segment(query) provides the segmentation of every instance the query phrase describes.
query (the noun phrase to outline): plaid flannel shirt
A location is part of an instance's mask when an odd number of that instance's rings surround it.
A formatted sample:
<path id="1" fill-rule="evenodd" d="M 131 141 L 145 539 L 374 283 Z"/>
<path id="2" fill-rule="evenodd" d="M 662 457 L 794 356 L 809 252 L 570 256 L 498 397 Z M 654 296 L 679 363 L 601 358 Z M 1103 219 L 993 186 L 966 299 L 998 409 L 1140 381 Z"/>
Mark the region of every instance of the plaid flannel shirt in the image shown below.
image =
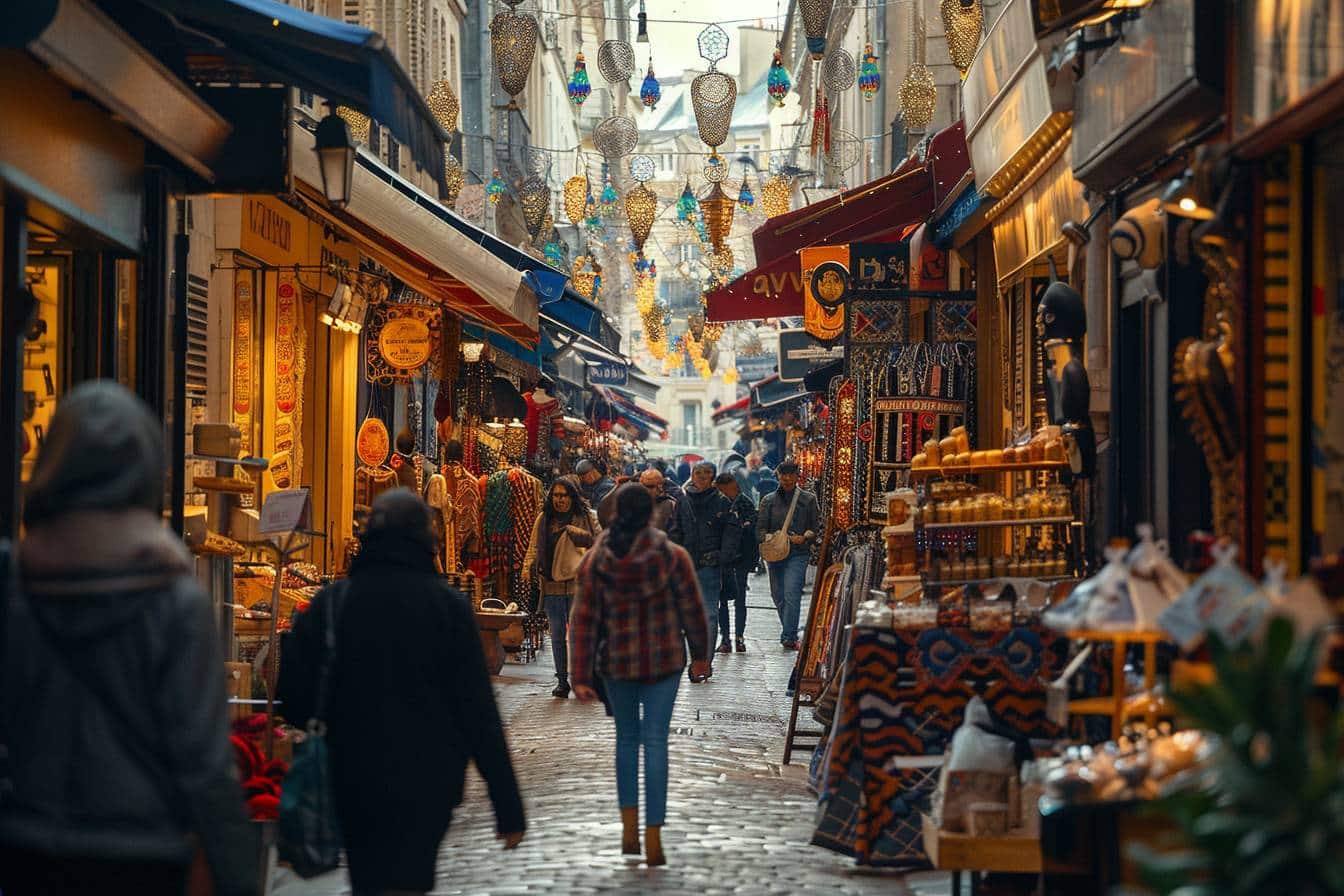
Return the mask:
<path id="1" fill-rule="evenodd" d="M 608 532 L 602 533 L 581 564 L 578 575 L 579 585 L 570 620 L 570 678 L 575 684 L 592 685 L 595 671 L 616 680 L 651 681 L 679 672 L 687 665 L 687 643 L 693 660 L 708 660 L 710 647 L 706 611 L 693 564 L 687 552 L 657 529 L 649 528 L 639 535 L 627 556 L 618 558 L 607 546 Z"/>

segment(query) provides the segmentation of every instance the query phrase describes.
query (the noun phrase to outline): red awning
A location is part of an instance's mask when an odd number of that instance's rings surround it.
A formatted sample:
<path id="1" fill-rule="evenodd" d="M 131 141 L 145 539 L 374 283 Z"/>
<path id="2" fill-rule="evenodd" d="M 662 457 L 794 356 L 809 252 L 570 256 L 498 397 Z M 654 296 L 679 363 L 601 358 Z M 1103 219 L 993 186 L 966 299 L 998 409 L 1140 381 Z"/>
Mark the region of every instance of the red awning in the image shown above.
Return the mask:
<path id="1" fill-rule="evenodd" d="M 804 304 L 797 250 L 811 245 L 896 240 L 913 225 L 924 223 L 969 167 L 963 124 L 959 123 L 933 136 L 924 162 L 913 156 L 891 174 L 826 200 L 768 220 L 752 234 L 758 267 L 706 295 L 708 321 L 717 322 L 801 316 Z"/>
<path id="2" fill-rule="evenodd" d="M 712 419 L 717 422 L 745 411 L 749 408 L 752 398 L 750 394 L 730 404 L 715 410 L 712 415 Z"/>

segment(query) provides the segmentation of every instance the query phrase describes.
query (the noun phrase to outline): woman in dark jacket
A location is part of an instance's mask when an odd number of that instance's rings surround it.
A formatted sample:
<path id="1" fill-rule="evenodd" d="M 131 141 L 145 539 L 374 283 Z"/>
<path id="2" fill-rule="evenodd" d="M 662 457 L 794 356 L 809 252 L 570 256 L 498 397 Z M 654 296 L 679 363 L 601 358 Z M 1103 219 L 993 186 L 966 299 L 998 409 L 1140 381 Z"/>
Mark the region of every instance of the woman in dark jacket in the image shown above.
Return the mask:
<path id="1" fill-rule="evenodd" d="M 571 690 L 568 674 L 568 621 L 573 602 L 578 567 L 584 552 L 591 547 L 599 529 L 595 513 L 589 509 L 580 489 L 568 477 L 560 477 L 552 485 L 546 503 L 536 519 L 522 571 L 525 578 L 537 577 L 543 599 L 543 607 L 549 622 L 554 664 L 558 682 L 551 695 L 558 698 L 567 698 Z"/>
<path id="2" fill-rule="evenodd" d="M 355 894 L 393 890 L 424 893 L 433 888 L 437 854 L 455 807 L 461 803 L 467 762 L 474 762 L 487 783 L 497 822 L 497 835 L 509 850 L 521 841 L 525 827 L 523 809 L 470 602 L 435 574 L 430 509 L 412 492 L 401 487 L 380 495 L 374 502 L 349 579 L 321 591 L 295 625 L 282 650 L 282 672 L 278 690 L 284 716 L 293 724 L 303 725 L 315 715 L 316 670 L 321 667 L 328 601 L 336 601 L 337 639 L 326 715 L 335 797 Z"/>
<path id="3" fill-rule="evenodd" d="M 258 868 L 229 739 L 224 673 L 211 606 L 192 575 L 191 555 L 161 521 L 165 460 L 161 425 L 141 400 L 114 382 L 79 385 L 61 400 L 28 486 L 24 519 L 26 530 L 13 577 L 0 561 L 5 630 L 0 708 L 0 731 L 8 745 L 12 792 L 0 788 L 0 889 L 8 896 L 32 893 L 182 893 L 197 840 L 212 871 L 215 894 L 234 896 L 257 892 Z"/>

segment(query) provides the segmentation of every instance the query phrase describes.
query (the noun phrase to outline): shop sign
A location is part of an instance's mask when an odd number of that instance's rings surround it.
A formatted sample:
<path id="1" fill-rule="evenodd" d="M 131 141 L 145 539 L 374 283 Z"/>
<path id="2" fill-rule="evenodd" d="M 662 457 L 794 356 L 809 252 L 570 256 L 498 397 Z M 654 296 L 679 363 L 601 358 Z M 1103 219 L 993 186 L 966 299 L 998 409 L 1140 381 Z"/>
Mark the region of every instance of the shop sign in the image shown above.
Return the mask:
<path id="1" fill-rule="evenodd" d="M 305 215 L 274 198 L 259 196 L 245 196 L 236 198 L 220 198 L 216 200 L 216 246 L 222 249 L 237 249 L 263 262 L 280 265 L 308 262 L 309 222 Z"/>
<path id="2" fill-rule="evenodd" d="M 908 241 L 883 243 L 850 243 L 849 271 L 851 294 L 871 298 L 878 298 L 893 292 L 903 293 L 911 289 L 910 246 Z"/>
<path id="3" fill-rule="evenodd" d="M 433 346 L 430 330 L 425 322 L 413 317 L 396 317 L 388 320 L 383 326 L 379 335 L 379 349 L 382 356 L 391 367 L 406 370 L 414 370 L 423 366 L 429 359 Z"/>
<path id="4" fill-rule="evenodd" d="M 624 386 L 628 384 L 628 365 L 616 362 L 602 361 L 588 368 L 589 383 L 593 385 Z"/>
<path id="5" fill-rule="evenodd" d="M 737 355 L 736 366 L 739 372 L 741 382 L 747 384 L 755 383 L 765 379 L 777 371 L 778 359 L 777 354 L 764 353 L 754 356 Z"/>
<path id="6" fill-rule="evenodd" d="M 804 380 L 808 373 L 844 359 L 845 351 L 843 344 L 825 345 L 813 337 L 804 328 L 780 330 L 779 337 L 778 371 L 782 382 L 796 382 Z"/>
<path id="7" fill-rule="evenodd" d="M 286 534 L 308 529 L 311 505 L 309 487 L 301 487 L 270 492 L 263 504 L 258 525 L 258 533 L 265 535 Z"/>
<path id="8" fill-rule="evenodd" d="M 1205 22 L 1210 12 L 1201 0 L 1160 0 L 1142 11 L 1138 21 L 1126 24 L 1124 41 L 1109 48 L 1090 66 L 1077 88 L 1079 95 L 1073 129 L 1073 166 L 1078 179 L 1100 190 L 1110 189 L 1130 175 L 1143 161 L 1160 156 L 1222 112 L 1220 58 Z"/>
<path id="9" fill-rule="evenodd" d="M 804 322 L 806 330 L 816 338 L 826 341 L 834 340 L 843 333 L 845 317 L 844 302 L 849 290 L 849 274 L 850 250 L 848 245 L 803 248 L 799 251 L 802 280 L 804 284 Z"/>
<path id="10" fill-rule="evenodd" d="M 707 295 L 707 319 L 712 322 L 721 322 L 799 316 L 803 313 L 803 284 L 796 257 L 791 252 L 764 264 Z"/>

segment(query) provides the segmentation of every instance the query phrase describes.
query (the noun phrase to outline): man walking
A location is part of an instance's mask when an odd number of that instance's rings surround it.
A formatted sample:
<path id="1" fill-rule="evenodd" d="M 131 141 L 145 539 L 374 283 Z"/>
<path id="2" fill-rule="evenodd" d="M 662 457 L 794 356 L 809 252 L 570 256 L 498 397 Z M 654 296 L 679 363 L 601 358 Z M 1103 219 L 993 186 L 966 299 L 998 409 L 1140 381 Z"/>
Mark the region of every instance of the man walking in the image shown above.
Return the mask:
<path id="1" fill-rule="evenodd" d="M 729 523 L 738 533 L 736 554 L 722 564 L 722 583 L 718 614 L 718 625 L 723 639 L 717 652 L 730 653 L 733 648 L 729 641 L 729 603 L 735 604 L 735 643 L 737 652 L 745 652 L 746 596 L 747 578 L 758 562 L 759 551 L 755 535 L 757 509 L 749 496 L 742 491 L 740 481 L 731 473 L 721 473 L 716 480 L 716 486 L 731 505 Z"/>
<path id="2" fill-rule="evenodd" d="M 789 554 L 784 560 L 767 562 L 772 599 L 780 615 L 781 627 L 781 643 L 787 651 L 799 649 L 798 631 L 802 591 L 811 544 L 815 540 L 819 526 L 819 509 L 817 497 L 799 486 L 799 465 L 787 459 L 776 467 L 778 488 L 763 497 L 757 514 L 756 537 L 759 546 L 770 534 L 785 529 L 785 520 L 789 517 L 788 538 L 791 546 Z M 796 501 L 791 519 L 788 510 Z"/>
<path id="3" fill-rule="evenodd" d="M 665 481 L 663 476 L 657 469 L 646 469 L 639 475 L 639 483 L 652 497 L 655 504 L 649 525 L 664 531 L 674 543 L 683 544 L 684 539 L 681 527 L 681 514 L 678 501 L 671 496 L 665 493 Z M 614 515 L 614 491 L 603 503 L 613 505 L 610 509 Z"/>
<path id="4" fill-rule="evenodd" d="M 715 488 L 715 466 L 707 462 L 700 462 L 692 469 L 692 480 L 685 490 L 686 499 L 679 503 L 684 546 L 692 558 L 706 606 L 710 632 L 710 644 L 714 643 L 719 615 L 718 606 L 722 583 L 723 563 L 736 554 L 739 529 L 730 524 L 732 507 L 731 502 Z"/>
<path id="5" fill-rule="evenodd" d="M 614 491 L 616 484 L 607 474 L 606 462 L 599 458 L 586 458 L 576 465 L 575 472 L 579 477 L 584 495 L 590 507 L 597 509 L 608 494 Z M 607 520 L 600 520 L 601 524 L 606 526 Z"/>

